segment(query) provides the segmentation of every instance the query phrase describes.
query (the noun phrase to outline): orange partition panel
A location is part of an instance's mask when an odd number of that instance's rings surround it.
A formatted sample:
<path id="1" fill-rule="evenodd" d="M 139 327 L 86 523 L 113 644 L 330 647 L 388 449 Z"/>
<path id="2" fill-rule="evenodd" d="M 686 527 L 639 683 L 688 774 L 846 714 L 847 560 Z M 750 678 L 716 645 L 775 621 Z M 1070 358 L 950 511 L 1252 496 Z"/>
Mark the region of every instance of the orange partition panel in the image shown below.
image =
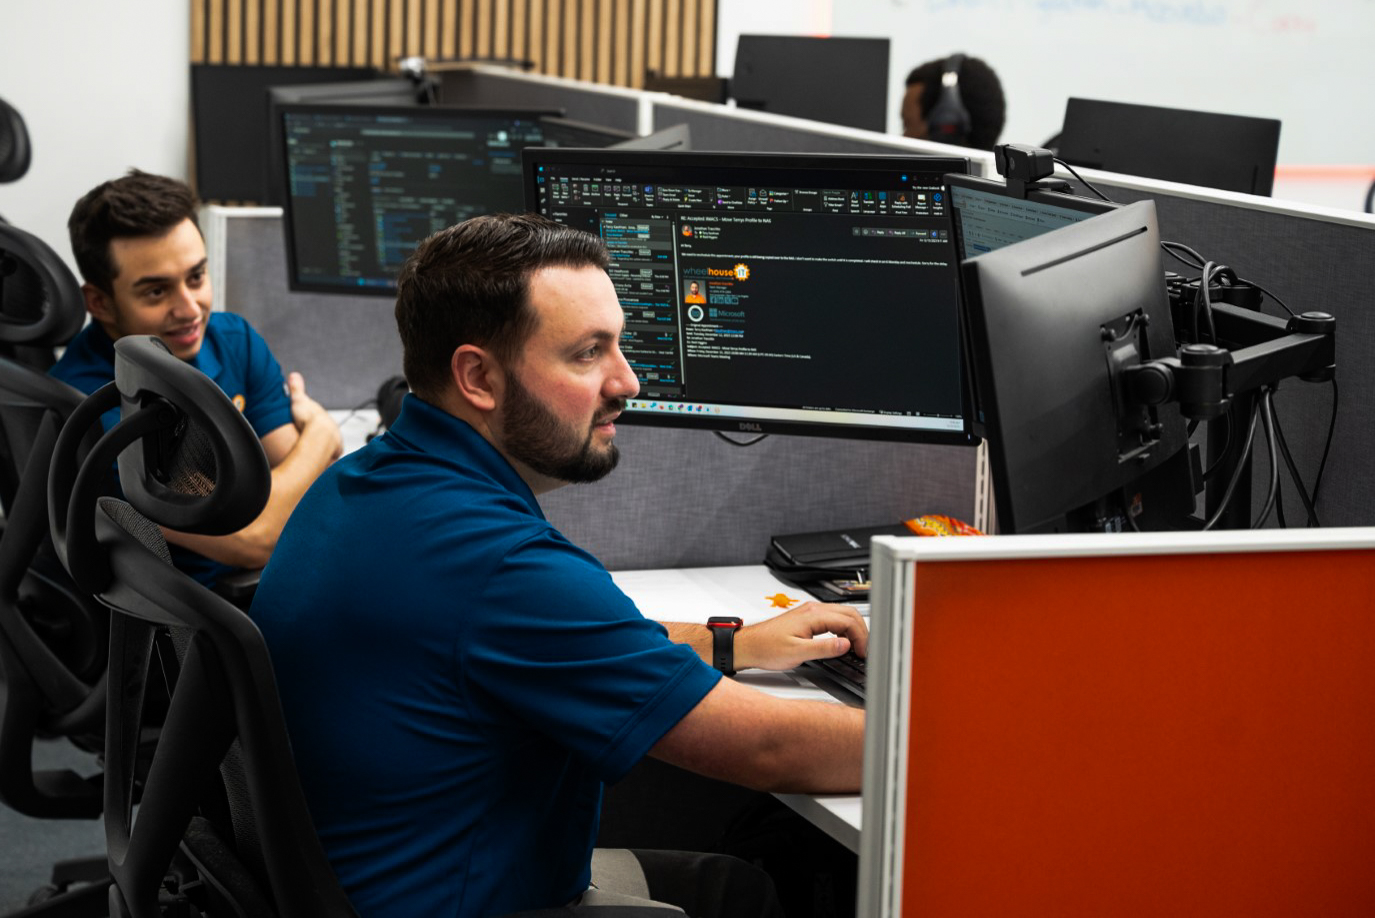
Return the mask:
<path id="1" fill-rule="evenodd" d="M 904 915 L 943 916 L 1370 916 L 1375 912 L 1375 560 L 1369 550 L 1276 553 L 917 562 L 911 654 L 912 686 L 902 898 Z"/>

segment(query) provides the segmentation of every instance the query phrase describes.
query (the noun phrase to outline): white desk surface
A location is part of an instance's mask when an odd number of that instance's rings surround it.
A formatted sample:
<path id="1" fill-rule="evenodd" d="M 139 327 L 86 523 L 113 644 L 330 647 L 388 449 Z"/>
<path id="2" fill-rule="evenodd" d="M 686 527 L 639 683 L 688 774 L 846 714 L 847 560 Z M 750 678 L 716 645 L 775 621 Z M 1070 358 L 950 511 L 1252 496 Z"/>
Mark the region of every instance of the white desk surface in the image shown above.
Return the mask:
<path id="1" fill-rule="evenodd" d="M 646 617 L 662 621 L 703 622 L 712 615 L 740 616 L 747 624 L 761 621 L 810 598 L 804 592 L 776 580 L 762 564 L 749 566 L 612 572 L 613 581 L 633 600 Z M 855 853 L 859 851 L 862 806 L 860 795 L 828 795 L 778 794 L 779 799 Z M 791 674 L 749 670 L 736 676 L 739 682 L 780 697 L 840 703 L 829 694 Z"/>

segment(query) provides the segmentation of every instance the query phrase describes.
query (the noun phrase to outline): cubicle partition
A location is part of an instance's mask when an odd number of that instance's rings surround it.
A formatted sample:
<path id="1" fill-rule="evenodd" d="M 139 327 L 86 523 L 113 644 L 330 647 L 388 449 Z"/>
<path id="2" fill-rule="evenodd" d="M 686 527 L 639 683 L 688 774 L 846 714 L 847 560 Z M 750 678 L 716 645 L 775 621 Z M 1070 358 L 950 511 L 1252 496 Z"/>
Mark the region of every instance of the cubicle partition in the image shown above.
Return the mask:
<path id="1" fill-rule="evenodd" d="M 972 151 L 964 148 L 924 141 L 917 141 L 893 135 L 822 123 L 794 117 L 765 113 L 668 96 L 659 96 L 653 100 L 652 124 L 655 131 L 677 124 L 688 124 L 694 150 L 788 152 L 906 155 L 919 154 L 969 156 Z M 985 162 L 990 158 L 986 153 L 974 157 L 975 174 L 985 174 Z"/>
<path id="2" fill-rule="evenodd" d="M 1369 771 L 1375 766 L 1375 672 L 1368 663 L 1375 636 L 1368 600 L 1375 585 L 1375 535 L 1368 529 L 1321 531 L 1127 534 L 1111 539 L 1066 535 L 997 539 L 875 539 L 858 913 L 861 918 L 919 915 L 1001 916 L 1366 915 L 1375 901 L 1368 856 L 1375 839 Z M 1312 571 L 1322 570 L 1322 601 L 1313 603 Z"/>
<path id="3" fill-rule="evenodd" d="M 639 91 L 549 76 L 528 75 L 500 67 L 477 65 L 442 65 L 434 69 L 440 80 L 440 100 L 443 105 L 543 109 L 561 109 L 567 118 L 644 134 L 649 132 L 647 117 L 649 95 Z"/>
<path id="4" fill-rule="evenodd" d="M 1255 282 L 1281 298 L 1296 313 L 1319 310 L 1336 317 L 1337 379 L 1340 395 L 1335 433 L 1317 509 L 1324 526 L 1368 525 L 1375 522 L 1375 487 L 1368 457 L 1375 448 L 1375 302 L 1375 216 L 1085 170 L 1079 172 L 1112 199 L 1124 203 L 1150 198 L 1156 203 L 1163 239 L 1187 244 L 1207 259 L 1232 267 L 1241 278 Z M 1307 486 L 1311 489 L 1321 460 L 1332 412 L 1332 385 L 1291 379 L 1281 383 L 1275 401 L 1284 436 Z M 1258 427 L 1252 489 L 1253 518 L 1257 517 L 1267 489 L 1271 465 L 1262 433 Z M 1303 525 L 1306 517 L 1296 490 L 1289 482 L 1281 457 L 1281 493 L 1289 525 Z M 1199 273 L 1166 256 L 1165 268 L 1192 277 Z M 1268 300 L 1263 310 L 1272 317 L 1285 315 L 1278 305 Z"/>

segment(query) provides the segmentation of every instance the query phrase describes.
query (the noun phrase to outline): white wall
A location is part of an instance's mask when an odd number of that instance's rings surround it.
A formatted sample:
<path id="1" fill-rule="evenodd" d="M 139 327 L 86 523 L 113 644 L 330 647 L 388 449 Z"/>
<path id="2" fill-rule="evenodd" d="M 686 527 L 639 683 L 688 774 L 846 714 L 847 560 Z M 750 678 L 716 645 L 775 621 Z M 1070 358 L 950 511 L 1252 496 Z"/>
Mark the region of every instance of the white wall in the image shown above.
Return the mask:
<path id="1" fill-rule="evenodd" d="M 0 213 L 11 223 L 40 237 L 72 265 L 65 225 L 73 203 L 90 188 L 133 167 L 186 179 L 189 93 L 189 4 L 183 0 L 3 0 L 0 15 L 0 95 L 26 119 L 34 157 L 27 175 L 15 183 L 0 185 Z"/>
<path id="2" fill-rule="evenodd" d="M 1058 131 L 1069 95 L 1162 106 L 1277 118 L 1281 120 L 1280 164 L 1375 164 L 1375 121 L 1366 97 L 1375 80 L 1375 56 L 1368 50 L 1375 31 L 1375 2 L 1314 3 L 1309 0 L 796 0 L 719 0 L 718 70 L 730 74 L 736 41 L 740 33 L 811 34 L 828 31 L 839 36 L 886 37 L 891 39 L 890 131 L 898 131 L 897 108 L 905 74 L 918 64 L 959 50 L 986 59 L 1001 76 L 1009 105 L 1002 141 L 1039 144 Z"/>

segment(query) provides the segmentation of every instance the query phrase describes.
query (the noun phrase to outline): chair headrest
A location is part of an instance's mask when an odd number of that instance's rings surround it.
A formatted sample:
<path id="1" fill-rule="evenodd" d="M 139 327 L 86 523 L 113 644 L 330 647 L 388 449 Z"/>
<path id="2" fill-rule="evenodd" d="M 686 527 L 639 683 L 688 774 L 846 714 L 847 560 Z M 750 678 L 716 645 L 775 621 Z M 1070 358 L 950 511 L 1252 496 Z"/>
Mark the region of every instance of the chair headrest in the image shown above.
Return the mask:
<path id="1" fill-rule="evenodd" d="M 0 223 L 0 342 L 55 347 L 67 344 L 83 326 L 86 311 L 80 286 L 68 267 L 47 244 L 37 237 L 11 225 Z"/>
<path id="2" fill-rule="evenodd" d="M 14 182 L 27 172 L 31 158 L 29 138 L 24 120 L 17 110 L 0 98 L 0 183 Z"/>
<path id="3" fill-rule="evenodd" d="M 72 414 L 55 445 L 49 485 L 50 518 L 54 542 L 69 572 L 82 588 L 98 594 L 108 582 L 110 574 L 96 543 L 94 521 L 96 500 L 106 492 L 110 464 L 118 459 L 120 485 L 129 504 L 152 523 L 179 531 L 212 535 L 234 533 L 255 519 L 267 503 L 271 482 L 270 466 L 256 433 L 219 387 L 199 370 L 172 355 L 157 337 L 130 335 L 115 342 L 115 381 L 88 397 Z M 81 436 L 117 403 L 122 420 L 104 434 L 77 468 L 76 457 Z"/>

